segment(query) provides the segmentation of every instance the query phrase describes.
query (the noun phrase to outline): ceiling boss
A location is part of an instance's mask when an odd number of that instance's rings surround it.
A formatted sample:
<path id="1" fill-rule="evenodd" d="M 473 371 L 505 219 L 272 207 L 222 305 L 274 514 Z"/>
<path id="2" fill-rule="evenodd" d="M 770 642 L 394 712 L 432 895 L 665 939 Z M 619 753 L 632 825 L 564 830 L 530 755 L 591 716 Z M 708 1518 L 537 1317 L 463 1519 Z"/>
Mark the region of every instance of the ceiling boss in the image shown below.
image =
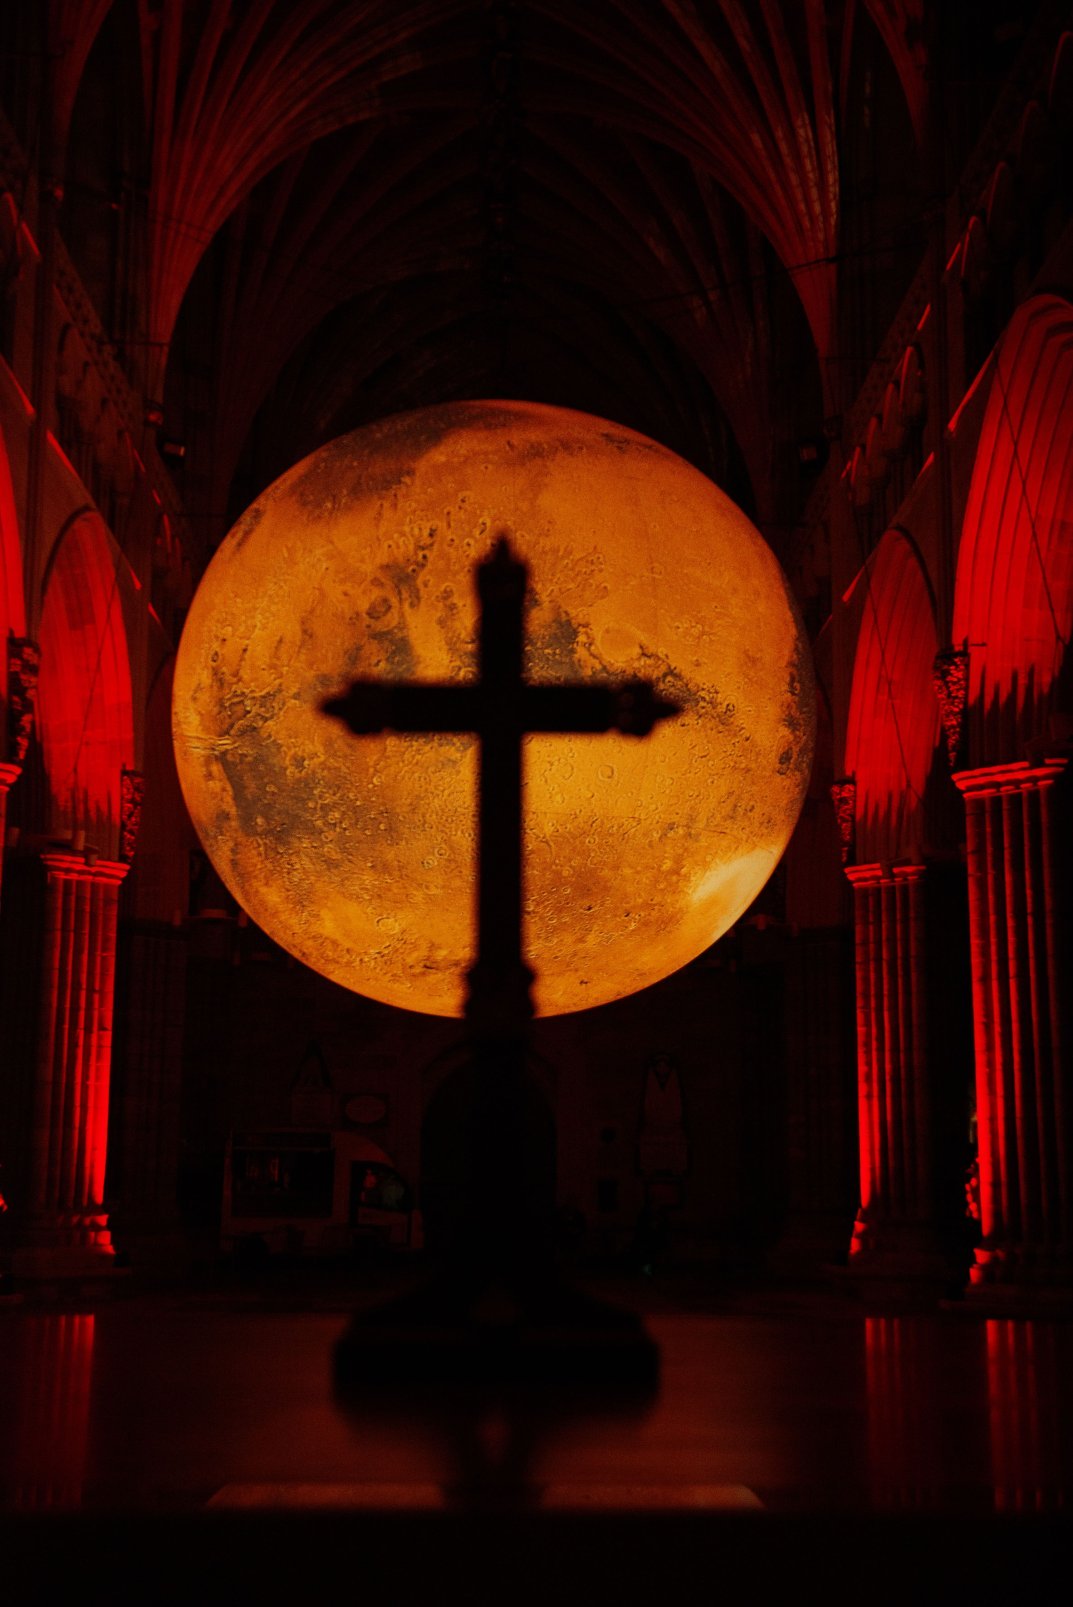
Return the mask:
<path id="1" fill-rule="evenodd" d="M 355 743 L 320 707 L 350 680 L 471 683 L 477 676 L 477 606 L 472 573 L 504 530 L 530 569 L 525 674 L 531 684 L 644 679 L 683 710 L 641 744 L 617 735 L 531 735 L 525 739 L 525 941 L 538 1015 L 598 1006 L 661 979 L 706 949 L 746 910 L 776 865 L 793 828 L 806 788 L 813 740 L 813 683 L 807 648 L 782 570 L 757 531 L 721 491 L 676 455 L 633 431 L 577 412 L 515 401 L 448 404 L 388 419 L 332 442 L 295 466 L 260 497 L 221 544 L 193 601 L 177 659 L 173 712 L 176 759 L 191 818 L 224 883 L 263 930 L 306 964 L 351 989 L 401 1008 L 460 1015 L 475 936 L 476 738 L 469 731 L 382 735 Z"/>

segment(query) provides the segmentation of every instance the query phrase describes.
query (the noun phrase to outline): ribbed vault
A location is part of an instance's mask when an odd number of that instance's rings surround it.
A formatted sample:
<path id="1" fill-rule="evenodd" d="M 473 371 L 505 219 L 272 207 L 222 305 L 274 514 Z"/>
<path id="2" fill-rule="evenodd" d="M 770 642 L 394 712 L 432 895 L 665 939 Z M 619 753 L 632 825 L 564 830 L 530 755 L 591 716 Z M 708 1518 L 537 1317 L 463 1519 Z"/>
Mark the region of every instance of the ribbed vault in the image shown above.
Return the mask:
<path id="1" fill-rule="evenodd" d="M 327 433 L 401 407 L 478 394 L 526 395 L 610 413 L 680 449 L 747 503 L 776 541 L 801 508 L 797 441 L 817 438 L 857 378 L 835 320 L 845 208 L 854 220 L 869 181 L 869 151 L 840 132 L 868 126 L 863 96 L 909 145 L 923 141 L 927 60 L 923 0 L 760 0 L 587 0 L 246 0 L 52 0 L 40 9 L 39 42 L 51 76 L 49 146 L 67 182 L 68 233 L 128 366 L 187 445 L 185 499 L 211 546 L 237 504 Z M 877 251 L 896 257 L 922 208 L 908 185 Z M 114 264 L 134 251 L 144 270 L 118 284 Z M 105 195 L 114 214 L 114 240 L 102 235 Z"/>

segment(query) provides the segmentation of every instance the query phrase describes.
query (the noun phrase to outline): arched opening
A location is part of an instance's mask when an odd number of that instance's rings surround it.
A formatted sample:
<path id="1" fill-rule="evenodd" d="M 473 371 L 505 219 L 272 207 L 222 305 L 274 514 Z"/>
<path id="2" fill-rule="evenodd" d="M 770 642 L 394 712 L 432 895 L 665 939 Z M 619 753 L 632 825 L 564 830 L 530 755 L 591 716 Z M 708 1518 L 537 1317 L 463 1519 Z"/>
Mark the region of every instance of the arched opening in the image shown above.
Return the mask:
<path id="1" fill-rule="evenodd" d="M 0 435 L 0 633 L 5 643 L 9 633 L 21 638 L 25 633 L 25 610 L 19 532 L 10 468 L 4 441 Z M 7 656 L 5 651 L 0 669 L 0 685 L 6 689 Z"/>
<path id="2" fill-rule="evenodd" d="M 856 858 L 859 864 L 920 858 L 930 827 L 926 799 L 937 750 L 941 717 L 931 675 L 938 642 L 929 584 L 914 548 L 903 532 L 891 529 L 881 543 L 864 576 L 866 591 L 853 675 L 845 754 L 845 772 L 856 777 Z"/>
<path id="3" fill-rule="evenodd" d="M 956 853 L 956 798 L 940 743 L 940 706 L 933 677 L 938 641 L 932 593 L 916 548 L 903 530 L 889 529 L 868 566 L 850 699 L 845 766 L 856 778 L 854 904 L 861 1205 L 850 1253 L 878 1266 L 889 1256 L 913 1255 L 937 1277 L 965 1254 L 962 1183 L 970 1128 L 971 1072 L 964 881 Z"/>
<path id="4" fill-rule="evenodd" d="M 25 651 L 14 644 L 26 634 L 20 546 L 10 471 L 3 439 L 0 434 L 0 720 L 0 857 L 5 849 L 7 838 L 7 804 L 9 787 L 18 778 L 29 738 L 32 713 L 26 677 L 19 672 Z"/>
<path id="5" fill-rule="evenodd" d="M 134 750 L 130 667 L 116 567 L 104 525 L 95 514 L 80 515 L 60 538 L 46 587 L 41 623 L 41 665 L 39 691 L 40 739 L 48 791 L 48 829 L 57 837 L 84 837 L 84 843 L 110 859 L 117 855 L 122 768 L 132 766 Z"/>
<path id="6" fill-rule="evenodd" d="M 1026 303 L 1014 319 L 996 354 L 992 383 L 965 512 L 958 564 L 953 626 L 954 642 L 969 644 L 967 758 L 972 768 L 1023 759 L 1029 746 L 1062 736 L 1060 707 L 1073 609 L 1073 305 L 1054 296 L 1039 296 Z"/>

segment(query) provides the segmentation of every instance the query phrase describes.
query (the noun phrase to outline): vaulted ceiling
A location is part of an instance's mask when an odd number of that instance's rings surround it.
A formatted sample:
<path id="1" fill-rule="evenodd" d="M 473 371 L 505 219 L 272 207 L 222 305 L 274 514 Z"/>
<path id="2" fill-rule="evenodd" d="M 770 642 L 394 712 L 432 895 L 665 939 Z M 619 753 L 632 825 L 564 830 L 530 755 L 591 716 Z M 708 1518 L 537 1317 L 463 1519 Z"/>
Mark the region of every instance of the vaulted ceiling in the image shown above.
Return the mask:
<path id="1" fill-rule="evenodd" d="M 726 484 L 774 535 L 797 514 L 803 489 L 795 444 L 846 404 L 921 253 L 931 175 L 918 159 L 929 143 L 929 52 L 936 30 L 920 0 L 257 0 L 16 0 L 7 22 L 9 98 L 64 190 L 62 228 L 122 359 L 148 400 L 164 401 L 167 431 L 187 439 L 186 497 L 209 542 L 264 483 L 322 440 L 377 415 L 456 396 L 524 395 L 599 412 L 661 438 Z M 976 33 L 997 49 L 1001 18 L 1027 9 L 992 0 L 976 9 Z"/>

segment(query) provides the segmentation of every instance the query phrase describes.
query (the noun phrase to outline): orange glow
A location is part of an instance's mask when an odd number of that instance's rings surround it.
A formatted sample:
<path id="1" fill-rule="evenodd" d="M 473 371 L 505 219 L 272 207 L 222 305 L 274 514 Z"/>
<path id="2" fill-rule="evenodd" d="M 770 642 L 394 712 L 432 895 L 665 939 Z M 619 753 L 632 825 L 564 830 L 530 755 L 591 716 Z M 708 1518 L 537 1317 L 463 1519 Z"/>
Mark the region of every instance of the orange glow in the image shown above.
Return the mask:
<path id="1" fill-rule="evenodd" d="M 597 1006 L 668 975 L 711 945 L 749 905 L 778 862 L 799 812 L 812 755 L 813 687 L 807 651 L 779 564 L 746 517 L 702 475 L 653 441 L 599 419 L 531 403 L 460 403 L 388 420 L 330 444 L 278 480 L 231 531 L 208 569 L 188 617 L 175 672 L 174 725 L 179 773 L 192 818 L 219 873 L 253 919 L 301 960 L 354 990 L 405 1008 L 457 1015 L 472 947 L 476 753 L 473 736 L 354 738 L 317 710 L 321 699 L 355 677 L 418 681 L 473 679 L 476 620 L 473 568 L 504 529 L 530 566 L 526 675 L 533 681 L 649 679 L 686 709 L 643 742 L 619 736 L 538 736 L 526 739 L 526 943 L 539 1014 Z"/>

